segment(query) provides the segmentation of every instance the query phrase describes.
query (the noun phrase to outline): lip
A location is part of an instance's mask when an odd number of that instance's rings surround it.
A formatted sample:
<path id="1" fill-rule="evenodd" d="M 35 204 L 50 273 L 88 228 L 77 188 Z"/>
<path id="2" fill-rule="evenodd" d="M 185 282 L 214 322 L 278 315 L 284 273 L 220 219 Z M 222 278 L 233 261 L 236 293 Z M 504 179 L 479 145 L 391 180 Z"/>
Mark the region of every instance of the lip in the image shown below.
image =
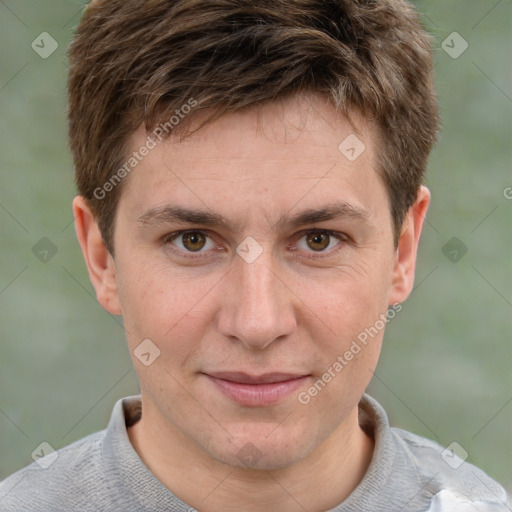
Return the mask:
<path id="1" fill-rule="evenodd" d="M 258 376 L 237 372 L 217 372 L 204 375 L 226 396 L 241 405 L 257 407 L 272 405 L 279 402 L 289 395 L 304 383 L 310 376 L 285 373 L 269 373 Z"/>

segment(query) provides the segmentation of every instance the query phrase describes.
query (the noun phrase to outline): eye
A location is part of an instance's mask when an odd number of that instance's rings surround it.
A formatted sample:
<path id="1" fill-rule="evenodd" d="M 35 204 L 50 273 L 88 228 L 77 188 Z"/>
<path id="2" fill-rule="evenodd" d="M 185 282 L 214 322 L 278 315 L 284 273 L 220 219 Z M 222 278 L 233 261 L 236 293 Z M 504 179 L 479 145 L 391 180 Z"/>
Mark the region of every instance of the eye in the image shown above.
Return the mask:
<path id="1" fill-rule="evenodd" d="M 299 250 L 303 250 L 309 252 L 327 252 L 341 244 L 343 238 L 341 234 L 336 234 L 332 232 L 323 230 L 314 230 L 308 232 L 300 238 L 296 245 Z"/>
<path id="2" fill-rule="evenodd" d="M 167 237 L 165 241 L 167 243 L 171 243 L 183 251 L 188 252 L 206 252 L 202 249 L 212 249 L 215 245 L 211 239 L 203 232 L 190 230 L 191 231 L 184 231 L 172 234 Z"/>

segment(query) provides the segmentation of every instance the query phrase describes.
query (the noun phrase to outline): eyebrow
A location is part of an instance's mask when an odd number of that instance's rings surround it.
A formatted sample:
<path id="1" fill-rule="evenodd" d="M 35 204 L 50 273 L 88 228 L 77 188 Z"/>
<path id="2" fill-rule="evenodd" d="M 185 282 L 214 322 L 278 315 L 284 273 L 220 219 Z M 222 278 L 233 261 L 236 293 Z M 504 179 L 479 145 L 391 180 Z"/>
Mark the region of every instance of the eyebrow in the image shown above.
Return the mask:
<path id="1" fill-rule="evenodd" d="M 240 221 L 232 222 L 220 214 L 204 210 L 195 210 L 173 205 L 164 205 L 166 206 L 151 208 L 137 218 L 137 223 L 141 226 L 163 225 L 177 223 L 195 224 L 210 227 L 222 227 L 232 232 L 240 231 L 243 225 Z M 340 202 L 327 205 L 319 209 L 306 209 L 290 217 L 283 215 L 271 228 L 282 228 L 287 226 L 294 227 L 321 222 L 329 220 L 344 219 L 362 221 L 369 221 L 369 216 L 366 211 L 347 202 Z"/>

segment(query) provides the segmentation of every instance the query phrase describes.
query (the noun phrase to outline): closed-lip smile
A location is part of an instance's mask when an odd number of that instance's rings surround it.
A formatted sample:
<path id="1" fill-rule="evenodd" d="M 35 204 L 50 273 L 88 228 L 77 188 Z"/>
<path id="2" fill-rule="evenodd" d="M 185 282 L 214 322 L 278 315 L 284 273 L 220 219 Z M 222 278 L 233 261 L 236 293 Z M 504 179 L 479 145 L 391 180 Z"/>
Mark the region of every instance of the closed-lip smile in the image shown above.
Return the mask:
<path id="1" fill-rule="evenodd" d="M 226 396 L 241 405 L 258 407 L 276 404 L 286 397 L 304 383 L 309 376 L 303 374 L 275 372 L 257 375 L 240 372 L 223 371 L 217 372 L 205 373 L 206 377 Z"/>

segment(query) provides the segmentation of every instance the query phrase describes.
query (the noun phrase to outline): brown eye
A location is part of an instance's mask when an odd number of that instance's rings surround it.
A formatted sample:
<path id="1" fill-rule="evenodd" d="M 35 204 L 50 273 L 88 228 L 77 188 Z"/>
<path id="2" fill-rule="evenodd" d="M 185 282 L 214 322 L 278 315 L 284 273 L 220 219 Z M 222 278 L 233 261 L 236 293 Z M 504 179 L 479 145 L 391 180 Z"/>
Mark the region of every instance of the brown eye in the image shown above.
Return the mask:
<path id="1" fill-rule="evenodd" d="M 191 231 L 193 232 L 186 232 L 181 235 L 182 241 L 183 246 L 188 250 L 194 252 L 198 251 L 204 248 L 206 242 L 206 238 L 204 234 L 199 232 Z"/>
<path id="2" fill-rule="evenodd" d="M 328 247 L 330 242 L 330 235 L 327 233 L 323 233 L 320 232 L 316 233 L 309 233 L 306 237 L 306 242 L 309 248 L 315 251 L 322 251 Z"/>
<path id="3" fill-rule="evenodd" d="M 199 230 L 185 230 L 168 234 L 162 238 L 163 245 L 170 250 L 173 254 L 183 258 L 209 258 L 221 252 L 222 248 L 216 245 L 211 236 L 206 232 Z"/>

